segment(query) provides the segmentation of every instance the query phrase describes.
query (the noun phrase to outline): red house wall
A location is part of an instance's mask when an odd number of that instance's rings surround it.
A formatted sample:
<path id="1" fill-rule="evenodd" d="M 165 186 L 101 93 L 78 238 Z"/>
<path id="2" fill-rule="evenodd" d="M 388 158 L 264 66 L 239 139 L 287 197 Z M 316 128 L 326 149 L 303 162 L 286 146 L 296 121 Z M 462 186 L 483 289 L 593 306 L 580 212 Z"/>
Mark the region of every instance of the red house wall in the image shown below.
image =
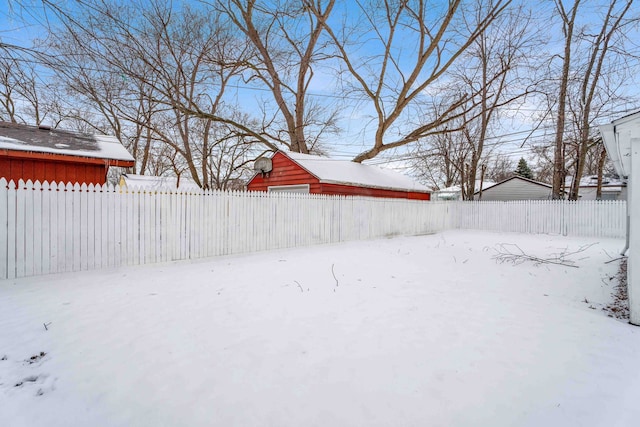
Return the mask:
<path id="1" fill-rule="evenodd" d="M 40 153 L 29 153 L 23 152 L 17 153 L 4 151 L 0 151 L 0 176 L 16 182 L 21 179 L 44 182 L 44 181 L 53 182 L 97 184 L 105 184 L 108 167 L 103 159 L 92 159 L 69 156 L 50 156 Z"/>
<path id="2" fill-rule="evenodd" d="M 306 171 L 290 159 L 280 153 L 276 153 L 272 159 L 272 171 L 264 177 L 258 174 L 248 183 L 247 188 L 250 191 L 268 191 L 268 186 L 298 185 L 305 184 L 310 184 L 310 193 L 317 194 L 321 194 L 321 186 L 318 179 Z"/>
<path id="3" fill-rule="evenodd" d="M 430 194 L 417 192 L 388 190 L 382 189 L 353 186 L 338 184 L 321 183 L 316 177 L 309 173 L 296 163 L 281 153 L 276 153 L 272 159 L 272 171 L 264 176 L 258 174 L 248 183 L 247 188 L 250 191 L 268 191 L 268 187 L 273 186 L 295 185 L 306 184 L 310 185 L 310 193 L 314 194 L 358 196 L 397 198 L 404 198 L 420 200 L 430 200 Z"/>

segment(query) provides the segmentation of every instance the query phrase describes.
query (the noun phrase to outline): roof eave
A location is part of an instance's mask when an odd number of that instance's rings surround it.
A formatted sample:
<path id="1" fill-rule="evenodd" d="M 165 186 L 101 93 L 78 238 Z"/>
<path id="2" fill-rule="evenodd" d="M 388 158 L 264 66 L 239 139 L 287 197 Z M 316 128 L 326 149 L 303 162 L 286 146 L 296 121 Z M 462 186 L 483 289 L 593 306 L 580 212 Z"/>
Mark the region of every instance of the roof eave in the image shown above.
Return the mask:
<path id="1" fill-rule="evenodd" d="M 135 163 L 135 160 L 131 160 L 107 158 L 88 156 L 54 153 L 37 151 L 17 150 L 2 148 L 0 151 L 0 156 L 28 160 L 26 159 L 51 160 L 70 163 L 108 164 L 109 166 L 124 167 L 133 167 Z"/>

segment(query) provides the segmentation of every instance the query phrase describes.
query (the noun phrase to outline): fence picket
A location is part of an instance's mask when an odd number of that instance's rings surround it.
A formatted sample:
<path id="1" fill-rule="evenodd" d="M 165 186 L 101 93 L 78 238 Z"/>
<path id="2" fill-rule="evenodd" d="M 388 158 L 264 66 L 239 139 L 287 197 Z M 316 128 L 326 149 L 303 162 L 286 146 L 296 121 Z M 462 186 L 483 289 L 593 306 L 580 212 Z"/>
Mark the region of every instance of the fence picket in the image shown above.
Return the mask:
<path id="1" fill-rule="evenodd" d="M 73 239 L 74 233 L 73 229 L 74 227 L 73 214 L 74 216 L 73 207 L 73 187 L 71 183 L 67 183 L 64 187 L 64 192 L 65 196 L 64 201 L 64 213 L 65 217 L 64 224 L 64 231 L 63 235 L 65 251 L 59 255 L 62 257 L 64 256 L 64 267 L 63 272 L 68 272 L 73 271 L 74 245 Z"/>
<path id="2" fill-rule="evenodd" d="M 42 235 L 43 237 L 42 220 L 43 211 L 42 202 L 42 184 L 37 180 L 33 185 L 33 226 L 34 230 L 33 235 L 33 248 L 32 252 L 33 264 L 33 275 L 42 275 Z"/>
<path id="3" fill-rule="evenodd" d="M 9 276 L 8 269 L 8 248 L 9 230 L 1 225 L 8 224 L 8 204 L 9 196 L 8 191 L 9 189 L 7 180 L 4 178 L 0 178 L 0 279 Z"/>
<path id="4" fill-rule="evenodd" d="M 42 184 L 41 199 L 41 204 L 42 208 L 41 215 L 41 237 L 40 241 L 41 249 L 41 274 L 46 274 L 50 273 L 50 263 L 51 245 L 50 247 L 51 235 L 50 229 L 51 225 L 51 213 L 50 209 L 51 199 L 51 192 L 49 182 L 45 182 Z M 2 259 L 0 256 L 0 263 Z"/>
<path id="5" fill-rule="evenodd" d="M 80 222 L 80 270 L 89 270 L 89 247 L 91 243 L 89 235 L 89 217 L 90 219 L 89 210 L 89 188 L 86 183 L 83 183 L 80 188 L 79 196 L 80 206 L 80 216 L 79 220 Z"/>
<path id="6" fill-rule="evenodd" d="M 25 229 L 26 227 L 25 208 L 27 193 L 25 190 L 25 184 L 23 180 L 19 180 L 16 190 L 16 198 L 15 235 L 15 277 L 23 277 L 25 274 L 25 250 L 26 242 Z"/>
<path id="7" fill-rule="evenodd" d="M 71 220 L 72 232 L 72 256 L 71 261 L 72 271 L 79 271 L 81 267 L 82 246 L 81 242 L 82 236 L 81 218 L 80 185 L 76 182 L 71 188 L 72 221 Z"/>
<path id="8" fill-rule="evenodd" d="M 26 209 L 24 213 L 25 238 L 24 251 L 24 270 L 22 275 L 27 276 L 35 275 L 34 262 L 36 257 L 34 243 L 36 232 L 34 226 L 36 221 L 35 206 L 35 194 L 34 183 L 29 179 L 25 184 L 24 202 L 26 206 L 34 207 L 31 209 Z"/>
<path id="9" fill-rule="evenodd" d="M 50 250 L 49 265 L 49 273 L 58 273 L 58 200 L 59 202 L 58 185 L 56 182 L 52 182 L 49 191 L 49 213 L 50 217 L 49 222 L 49 246 Z"/>

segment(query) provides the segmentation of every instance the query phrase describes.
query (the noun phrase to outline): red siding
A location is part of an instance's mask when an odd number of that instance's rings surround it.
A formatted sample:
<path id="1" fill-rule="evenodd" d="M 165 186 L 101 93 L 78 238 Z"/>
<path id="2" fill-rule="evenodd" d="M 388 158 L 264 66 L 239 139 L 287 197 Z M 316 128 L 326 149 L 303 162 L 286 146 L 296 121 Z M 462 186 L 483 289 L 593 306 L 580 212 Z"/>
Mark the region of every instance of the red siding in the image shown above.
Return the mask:
<path id="1" fill-rule="evenodd" d="M 248 191 L 268 191 L 268 186 L 279 186 L 290 185 L 309 184 L 310 188 L 310 193 L 316 194 L 355 196 L 383 197 L 392 198 L 404 198 L 420 200 L 430 200 L 430 194 L 418 192 L 388 190 L 337 184 L 320 183 L 318 179 L 309 173 L 296 163 L 281 153 L 276 153 L 272 159 L 273 170 L 268 174 L 263 177 L 259 174 L 254 177 L 247 185 Z"/>
<path id="2" fill-rule="evenodd" d="M 430 199 L 430 193 L 412 192 L 408 192 L 408 198 L 414 200 L 422 200 L 429 201 Z"/>
<path id="3" fill-rule="evenodd" d="M 0 176 L 10 180 L 18 181 L 19 179 L 45 182 L 64 182 L 94 184 L 104 184 L 106 181 L 106 171 L 107 166 L 103 164 L 86 164 L 74 162 L 70 163 L 59 161 L 49 161 L 42 159 L 28 159 L 22 158 L 0 157 Z"/>
<path id="4" fill-rule="evenodd" d="M 306 171 L 286 156 L 280 153 L 276 153 L 272 159 L 272 164 L 273 168 L 271 172 L 263 177 L 259 173 L 248 183 L 247 187 L 249 191 L 268 191 L 268 186 L 278 186 L 289 185 L 306 184 L 310 184 L 310 192 L 316 194 L 321 192 L 320 184 L 318 179 Z"/>
<path id="5" fill-rule="evenodd" d="M 19 162 L 13 162 L 9 159 L 9 175 L 12 176 L 22 176 L 23 174 L 23 165 L 21 161 Z"/>
<path id="6" fill-rule="evenodd" d="M 55 164 L 50 162 L 45 162 L 44 165 L 44 172 L 45 176 L 55 176 Z"/>

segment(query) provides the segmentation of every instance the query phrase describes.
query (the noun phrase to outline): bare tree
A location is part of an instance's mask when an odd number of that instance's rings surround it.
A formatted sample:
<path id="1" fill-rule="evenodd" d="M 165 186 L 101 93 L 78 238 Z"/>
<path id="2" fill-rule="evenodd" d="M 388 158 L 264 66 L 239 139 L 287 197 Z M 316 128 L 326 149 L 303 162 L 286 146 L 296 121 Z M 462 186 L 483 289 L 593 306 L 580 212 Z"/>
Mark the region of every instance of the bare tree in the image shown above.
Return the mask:
<path id="1" fill-rule="evenodd" d="M 545 142 L 530 145 L 530 162 L 532 171 L 534 175 L 534 179 L 538 181 L 551 184 L 553 180 L 554 166 L 554 147 L 550 145 L 546 140 Z"/>
<path id="2" fill-rule="evenodd" d="M 254 55 L 247 63 L 249 67 L 245 74 L 245 81 L 258 81 L 269 90 L 277 107 L 274 116 L 265 110 L 261 128 L 257 132 L 295 152 L 307 153 L 317 144 L 324 133 L 336 131 L 337 110 L 309 99 L 308 92 L 314 76 L 314 67 L 327 57 L 322 39 L 325 24 L 331 14 L 335 0 L 322 1 L 294 0 L 267 2 L 255 0 L 219 0 L 209 2 L 214 7 L 225 14 L 246 39 L 253 49 Z"/>
<path id="3" fill-rule="evenodd" d="M 412 157 L 412 166 L 416 175 L 431 186 L 437 189 L 447 188 L 456 185 L 460 185 L 463 176 L 465 160 L 469 155 L 469 147 L 465 144 L 464 137 L 461 132 L 442 132 L 422 141 L 418 141 L 416 145 L 416 150 Z"/>
<path id="4" fill-rule="evenodd" d="M 0 120 L 19 123 L 40 125 L 46 118 L 46 109 L 42 104 L 42 98 L 46 90 L 44 83 L 39 80 L 35 64 L 30 56 L 23 50 L 0 49 L 0 87 Z"/>
<path id="5" fill-rule="evenodd" d="M 51 64 L 65 80 L 67 87 L 110 124 L 113 133 L 128 142 L 139 163 L 138 172 L 172 170 L 178 175 L 186 171 L 203 189 L 216 182 L 210 178 L 213 148 L 220 143 L 213 136 L 225 129 L 243 141 L 247 138 L 235 127 L 231 130 L 226 122 L 236 123 L 233 118 L 234 107 L 223 98 L 230 79 L 244 71 L 245 45 L 231 34 L 223 19 L 213 11 L 194 10 L 188 7 L 174 8 L 165 2 L 159 1 L 143 5 L 126 5 L 110 1 L 86 0 L 72 11 L 64 10 L 56 4 L 48 3 L 64 27 L 52 34 L 53 46 L 58 54 Z M 162 166 L 151 155 L 165 156 L 166 164 Z"/>
<path id="6" fill-rule="evenodd" d="M 504 12 L 501 16 L 497 17 L 493 25 L 480 34 L 462 56 L 461 66 L 455 67 L 454 82 L 458 81 L 474 95 L 466 109 L 471 113 L 465 113 L 465 118 L 470 116 L 470 122 L 466 122 L 462 131 L 470 148 L 470 155 L 467 161 L 468 166 L 465 175 L 466 179 L 463 183 L 463 195 L 471 201 L 476 190 L 476 182 L 479 178 L 479 168 L 485 147 L 485 141 L 496 124 L 502 108 L 521 100 L 534 91 L 533 81 L 528 83 L 529 60 L 534 57 L 533 50 L 538 47 L 540 41 L 536 31 L 531 28 L 531 12 L 521 7 L 516 7 Z M 481 18 L 482 2 L 478 2 L 476 13 L 479 15 L 467 26 L 471 27 Z"/>
<path id="7" fill-rule="evenodd" d="M 0 58 L 0 120 L 17 123 L 20 119 L 16 104 L 18 95 L 16 78 L 13 71 L 17 68 L 18 64 L 17 60 L 9 56 Z"/>
<path id="8" fill-rule="evenodd" d="M 454 151 L 449 146 L 445 151 L 439 150 L 444 156 L 443 161 L 446 166 L 450 162 L 456 170 L 456 175 L 460 180 L 463 200 L 471 200 L 478 189 L 476 183 L 482 179 L 481 171 L 487 168 L 483 159 L 491 152 L 485 153 L 485 142 L 497 127 L 497 123 L 502 109 L 524 98 L 533 91 L 533 84 L 528 82 L 527 72 L 529 68 L 529 60 L 535 56 L 531 53 L 539 42 L 536 31 L 532 30 L 530 24 L 530 13 L 520 6 L 505 11 L 494 19 L 493 25 L 478 34 L 465 51 L 460 54 L 460 62 L 452 65 L 446 74 L 449 83 L 443 92 L 445 100 L 467 98 L 455 111 L 447 111 L 449 104 L 444 104 L 435 110 L 437 118 L 449 113 L 458 116 L 449 120 L 448 125 L 433 129 L 451 135 L 440 138 L 427 139 L 441 146 L 441 140 L 454 141 L 459 145 Z M 473 32 L 477 22 L 482 21 L 487 5 L 491 7 L 493 3 L 476 2 L 475 15 L 469 14 L 463 18 L 462 36 Z M 457 153 L 455 161 L 451 162 L 451 152 Z M 493 143 L 490 151 L 496 149 L 499 143 Z"/>
<path id="9" fill-rule="evenodd" d="M 499 182 L 509 178 L 514 175 L 515 166 L 513 161 L 507 154 L 496 154 L 489 157 L 486 162 L 487 168 L 485 175 L 485 181 Z"/>
<path id="10" fill-rule="evenodd" d="M 566 1 L 554 0 L 556 11 L 562 22 L 564 48 L 559 75 L 556 103 L 556 131 L 554 145 L 554 165 L 552 197 L 561 198 L 566 175 L 572 170 L 572 182 L 569 194 L 570 199 L 577 200 L 581 178 L 585 169 L 585 161 L 593 139 L 592 128 L 593 121 L 600 116 L 599 112 L 617 95 L 614 88 L 615 84 L 602 87 L 603 79 L 607 80 L 617 72 L 616 58 L 623 54 L 623 28 L 638 20 L 638 16 L 628 16 L 633 0 L 610 0 L 601 14 L 599 23 L 592 22 L 579 26 L 580 11 L 587 7 L 579 0 L 574 0 L 565 6 Z M 567 150 L 567 145 L 573 140 L 574 146 L 573 150 Z M 613 48 L 614 43 L 619 43 L 618 49 Z M 565 135 L 571 131 L 569 138 Z"/>
<path id="11" fill-rule="evenodd" d="M 562 0 L 555 0 L 556 10 L 562 21 L 562 28 L 564 39 L 564 53 L 562 57 L 562 69 L 559 81 L 559 94 L 557 100 L 556 125 L 556 132 L 554 146 L 554 167 L 552 189 L 552 198 L 555 199 L 563 198 L 562 188 L 564 184 L 564 180 L 566 175 L 564 167 L 564 136 L 567 93 L 568 88 L 572 49 L 573 35 L 577 13 L 581 0 L 575 0 L 570 10 L 566 10 Z"/>
<path id="12" fill-rule="evenodd" d="M 595 146 L 592 132 L 594 119 L 601 116 L 597 113 L 610 101 L 611 92 L 602 91 L 601 80 L 606 77 L 615 72 L 615 62 L 607 61 L 611 59 L 611 46 L 621 36 L 620 31 L 627 25 L 638 20 L 638 17 L 625 19 L 634 0 L 617 1 L 612 0 L 604 15 L 602 25 L 596 34 L 591 34 L 588 29 L 581 30 L 578 34 L 578 39 L 587 43 L 585 54 L 581 55 L 585 60 L 576 71 L 573 78 L 577 86 L 577 103 L 569 103 L 573 117 L 572 122 L 576 131 L 577 146 L 574 171 L 569 197 L 570 200 L 577 200 L 579 196 L 579 186 L 584 171 L 588 151 Z M 609 75 L 604 77 L 605 72 Z"/>
<path id="13" fill-rule="evenodd" d="M 358 162 L 370 159 L 387 150 L 403 146 L 440 132 L 447 124 L 461 115 L 460 109 L 474 94 L 461 94 L 451 100 L 446 110 L 437 116 L 423 110 L 426 92 L 440 83 L 445 73 L 506 8 L 511 0 L 499 0 L 489 2 L 472 15 L 478 20 L 464 22 L 463 16 L 467 13 L 460 0 L 451 0 L 447 5 L 433 4 L 426 0 L 412 2 L 355 2 L 363 19 L 349 25 L 335 26 L 327 21 L 324 25 L 333 42 L 343 67 L 342 83 L 352 96 L 361 96 L 364 107 L 374 112 L 374 123 L 375 129 L 372 145 L 353 159 Z M 314 10 L 316 17 L 321 17 L 321 11 L 309 1 L 308 7 Z M 466 24 L 467 32 L 462 33 L 456 29 Z"/>

